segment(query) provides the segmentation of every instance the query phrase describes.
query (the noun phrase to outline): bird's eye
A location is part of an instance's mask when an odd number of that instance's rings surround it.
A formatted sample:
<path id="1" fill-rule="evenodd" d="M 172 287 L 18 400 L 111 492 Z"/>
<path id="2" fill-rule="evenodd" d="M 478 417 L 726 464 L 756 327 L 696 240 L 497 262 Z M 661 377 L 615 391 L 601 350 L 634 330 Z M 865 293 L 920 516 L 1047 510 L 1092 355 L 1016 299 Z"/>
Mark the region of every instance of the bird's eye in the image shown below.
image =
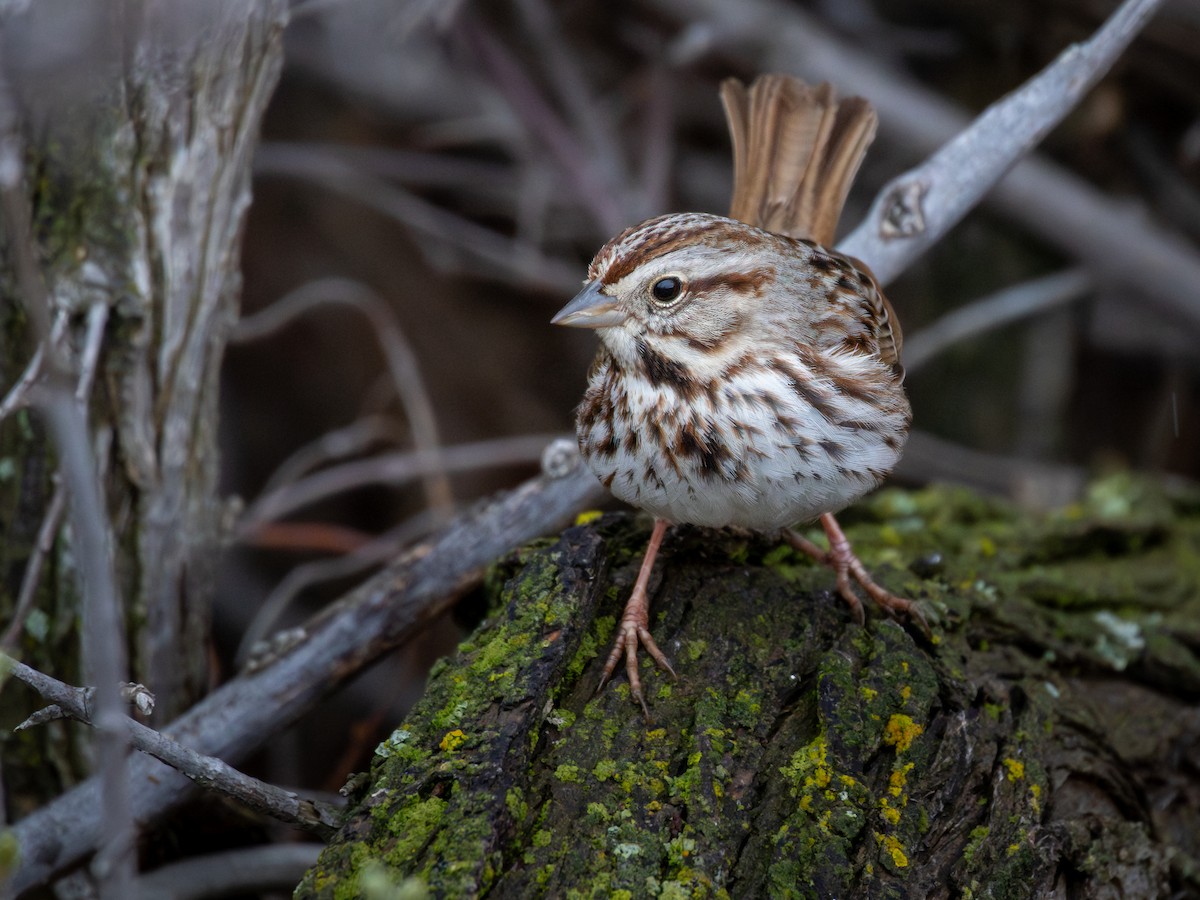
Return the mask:
<path id="1" fill-rule="evenodd" d="M 681 279 L 675 276 L 667 276 L 659 279 L 651 285 L 650 292 L 653 299 L 659 304 L 670 304 L 679 298 L 683 291 L 683 284 Z"/>

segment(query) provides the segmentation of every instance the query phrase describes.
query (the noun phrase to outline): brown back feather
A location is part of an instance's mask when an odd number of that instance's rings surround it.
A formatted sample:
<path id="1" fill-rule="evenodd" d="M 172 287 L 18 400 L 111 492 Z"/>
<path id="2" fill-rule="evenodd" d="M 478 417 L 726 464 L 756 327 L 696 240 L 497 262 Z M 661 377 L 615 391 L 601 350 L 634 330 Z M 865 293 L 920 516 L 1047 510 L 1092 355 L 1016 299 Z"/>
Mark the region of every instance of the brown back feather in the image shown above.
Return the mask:
<path id="1" fill-rule="evenodd" d="M 749 88 L 736 79 L 725 79 L 720 88 L 732 139 L 734 159 L 734 180 L 730 217 L 767 230 L 831 247 L 849 189 L 876 130 L 877 117 L 869 102 L 856 96 L 839 101 L 828 82 L 814 87 L 792 76 L 773 74 L 759 76 Z M 881 358 L 899 369 L 899 355 L 902 338 L 899 323 L 888 301 L 876 283 L 876 326 Z M 854 264 L 869 273 L 865 265 L 854 259 Z"/>

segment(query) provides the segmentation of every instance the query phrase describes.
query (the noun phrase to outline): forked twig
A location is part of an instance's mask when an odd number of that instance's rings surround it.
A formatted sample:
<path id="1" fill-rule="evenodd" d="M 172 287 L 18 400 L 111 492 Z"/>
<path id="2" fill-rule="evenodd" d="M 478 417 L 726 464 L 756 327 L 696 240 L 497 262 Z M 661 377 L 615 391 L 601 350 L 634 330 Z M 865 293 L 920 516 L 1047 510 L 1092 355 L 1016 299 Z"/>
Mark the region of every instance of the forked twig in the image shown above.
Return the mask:
<path id="1" fill-rule="evenodd" d="M 123 714 L 105 723 L 103 727 L 122 730 L 133 747 L 171 766 L 202 787 L 217 790 L 236 799 L 253 810 L 329 837 L 338 823 L 337 809 L 321 801 L 304 799 L 291 792 L 266 783 L 238 771 L 219 759 L 199 753 Z M 0 664 L 18 679 L 52 702 L 52 706 L 31 717 L 15 729 L 22 730 L 55 718 L 69 717 L 92 726 L 97 726 L 97 714 L 92 701 L 96 689 L 72 687 L 5 655 L 0 655 Z M 136 703 L 146 691 L 140 684 L 122 688 L 121 696 Z"/>

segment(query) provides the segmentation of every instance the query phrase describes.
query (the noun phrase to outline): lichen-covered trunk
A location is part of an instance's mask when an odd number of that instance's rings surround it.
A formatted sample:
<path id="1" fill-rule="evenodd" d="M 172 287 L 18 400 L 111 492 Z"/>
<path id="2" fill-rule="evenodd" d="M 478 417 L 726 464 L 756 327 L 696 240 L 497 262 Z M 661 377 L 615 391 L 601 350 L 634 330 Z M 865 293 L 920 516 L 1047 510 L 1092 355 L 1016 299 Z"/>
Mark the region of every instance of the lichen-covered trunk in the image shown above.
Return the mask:
<path id="1" fill-rule="evenodd" d="M 7 395 L 29 369 L 34 347 L 28 304 L 34 301 L 11 274 L 21 241 L 36 254 L 54 338 L 80 377 L 115 544 L 115 562 L 133 676 L 157 695 L 156 720 L 169 721 L 190 705 L 207 685 L 208 619 L 223 512 L 218 492 L 217 413 L 219 372 L 226 339 L 238 312 L 240 238 L 249 195 L 250 160 L 263 112 L 281 65 L 285 0 L 228 0 L 200 4 L 174 1 L 127 4 L 87 4 L 67 17 L 61 4 L 0 4 L 4 100 L 14 110 L 15 133 L 5 136 L 19 145 L 33 234 L 23 235 L 13 222 L 0 222 L 0 398 Z M 79 661 L 79 587 L 71 536 L 56 496 L 54 451 L 35 410 L 16 403 L 0 423 L 0 620 L 10 640 L 5 649 L 67 682 L 87 682 Z M 27 811 L 87 773 L 85 760 L 74 749 L 71 727 L 37 729 L 2 744 L 4 790 L 12 814 Z M 13 619 L 40 530 L 48 537 L 32 604 Z M 0 704 L 10 726 L 36 708 L 36 699 L 8 684 Z"/>
<path id="2" fill-rule="evenodd" d="M 1087 504 L 1035 524 L 998 505 L 956 491 L 886 492 L 860 511 L 849 537 L 888 587 L 919 600 L 936 631 L 933 642 L 876 615 L 861 629 L 833 593 L 830 574 L 769 540 L 684 529 L 665 546 L 654 591 L 653 632 L 679 673 L 677 682 L 642 661 L 653 721 L 644 722 L 622 679 L 595 695 L 597 675 L 647 533 L 646 523 L 621 514 L 573 529 L 507 560 L 492 578 L 493 611 L 469 642 L 436 669 L 424 700 L 383 745 L 342 832 L 299 888 L 297 897 L 350 897 L 412 879 L 437 897 L 688 896 L 935 897 L 1162 896 L 1199 889 L 1194 862 L 1200 854 L 1199 780 L 1194 757 L 1200 719 L 1192 703 L 1200 686 L 1200 507 L 1118 480 L 1096 484 Z"/>

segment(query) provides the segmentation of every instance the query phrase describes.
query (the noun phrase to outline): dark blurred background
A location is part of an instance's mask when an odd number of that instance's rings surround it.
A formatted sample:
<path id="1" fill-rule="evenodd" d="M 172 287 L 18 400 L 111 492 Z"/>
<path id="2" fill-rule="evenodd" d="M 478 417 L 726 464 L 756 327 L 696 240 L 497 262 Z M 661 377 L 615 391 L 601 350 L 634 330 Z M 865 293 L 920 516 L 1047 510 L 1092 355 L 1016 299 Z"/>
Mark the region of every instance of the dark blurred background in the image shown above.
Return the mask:
<path id="1" fill-rule="evenodd" d="M 313 471 L 335 472 L 335 487 L 313 503 L 251 517 L 227 563 L 216 626 L 225 673 L 252 640 L 299 621 L 462 505 L 531 475 L 548 435 L 569 433 L 595 343 L 594 334 L 550 327 L 549 318 L 575 292 L 593 252 L 622 227 L 663 211 L 725 211 L 730 185 L 729 147 L 716 87 L 724 77 L 754 78 L 763 60 L 790 59 L 765 21 L 801 28 L 852 49 L 841 58 L 889 68 L 899 81 L 975 113 L 1037 72 L 1071 42 L 1092 34 L 1116 4 L 1086 0 L 758 3 L 507 0 L 495 3 L 303 0 L 287 30 L 287 66 L 267 118 L 244 243 L 244 310 L 250 329 L 227 355 L 222 416 L 225 489 L 253 505 L 266 492 L 285 497 Z M 1200 476 L 1200 356 L 1196 322 L 1142 296 L 1126 281 L 1096 276 L 1019 219 L 983 206 L 888 288 L 912 348 L 940 317 L 1003 289 L 1042 290 L 1042 276 L 1074 272 L 1080 283 L 1050 310 L 932 349 L 907 378 L 920 437 L 900 482 L 956 480 L 1024 502 L 1069 503 L 1090 474 L 1125 467 L 1189 480 Z M 1166 7 L 1106 78 L 1038 151 L 1119 209 L 1174 235 L 1187 255 L 1200 252 L 1200 2 L 1177 0 Z M 419 694 L 425 670 L 479 613 L 467 599 L 465 608 L 369 676 L 312 730 L 276 742 L 268 756 L 272 780 L 336 789 Z M 842 223 L 849 231 L 884 183 L 924 156 L 884 127 L 868 157 Z M 704 10 L 722 7 L 757 23 L 735 34 L 708 25 Z M 373 459 L 420 469 L 403 479 L 370 479 Z M 454 472 L 442 478 L 428 462 L 430 447 L 453 448 Z M 1200 284 L 1179 284 L 1180 297 L 1200 303 Z M 793 71 L 813 78 L 813 60 L 796 57 Z"/>

